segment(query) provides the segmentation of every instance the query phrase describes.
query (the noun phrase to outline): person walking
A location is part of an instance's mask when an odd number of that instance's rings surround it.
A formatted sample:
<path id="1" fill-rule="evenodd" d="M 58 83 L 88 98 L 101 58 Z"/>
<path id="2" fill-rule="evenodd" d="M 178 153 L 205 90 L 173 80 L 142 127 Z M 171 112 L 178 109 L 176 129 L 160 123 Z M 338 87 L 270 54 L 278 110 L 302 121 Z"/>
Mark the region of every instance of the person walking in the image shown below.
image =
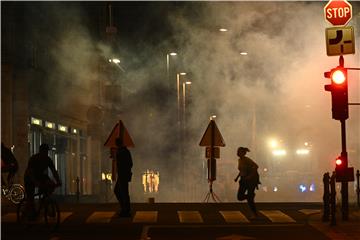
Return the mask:
<path id="1" fill-rule="evenodd" d="M 131 170 L 133 165 L 131 154 L 130 152 L 124 144 L 121 138 L 116 139 L 117 150 L 115 159 L 116 163 L 117 174 L 115 187 L 114 188 L 114 192 L 117 199 L 120 205 L 121 210 L 118 211 L 117 215 L 120 217 L 131 217 L 130 201 L 129 190 L 129 182 L 131 182 L 132 174 Z"/>
<path id="2" fill-rule="evenodd" d="M 239 186 L 237 195 L 237 199 L 240 201 L 247 200 L 249 207 L 253 214 L 251 218 L 257 218 L 257 211 L 255 203 L 255 188 L 259 189 L 258 188 L 258 184 L 260 184 L 258 170 L 258 165 L 251 159 L 245 156 L 247 152 L 251 152 L 248 148 L 244 147 L 239 147 L 237 151 L 237 155 L 239 156 L 238 163 L 238 167 L 239 173 L 234 180 L 236 183 L 240 177 Z"/>

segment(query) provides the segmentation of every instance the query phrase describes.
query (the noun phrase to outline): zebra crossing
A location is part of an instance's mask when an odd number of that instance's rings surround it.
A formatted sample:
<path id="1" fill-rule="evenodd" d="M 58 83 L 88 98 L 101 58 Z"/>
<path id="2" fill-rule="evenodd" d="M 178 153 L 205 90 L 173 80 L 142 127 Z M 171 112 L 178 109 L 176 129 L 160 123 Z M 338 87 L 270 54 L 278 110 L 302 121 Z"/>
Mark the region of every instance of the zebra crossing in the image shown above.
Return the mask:
<path id="1" fill-rule="evenodd" d="M 243 223 L 250 223 L 254 220 L 249 218 L 241 211 L 233 210 L 220 210 L 215 213 L 222 219 L 222 221 L 228 224 Z M 297 221 L 292 217 L 280 210 L 260 210 L 259 214 L 261 218 L 273 223 L 296 223 Z M 199 224 L 206 223 L 205 218 L 201 212 L 193 210 L 192 211 L 184 210 L 176 211 L 176 218 L 178 223 L 191 224 Z M 84 219 L 85 224 L 107 224 L 118 218 L 115 211 L 94 211 Z M 159 215 L 164 213 L 157 211 L 139 211 L 134 211 L 133 217 L 128 219 L 127 222 L 138 223 L 150 223 L 154 224 L 159 223 Z M 16 222 L 16 213 L 7 213 L 1 216 L 1 222 L 8 223 Z M 302 209 L 296 211 L 305 215 L 310 215 L 320 213 L 321 209 Z M 74 212 L 61 212 L 60 217 L 61 224 L 74 215 Z"/>

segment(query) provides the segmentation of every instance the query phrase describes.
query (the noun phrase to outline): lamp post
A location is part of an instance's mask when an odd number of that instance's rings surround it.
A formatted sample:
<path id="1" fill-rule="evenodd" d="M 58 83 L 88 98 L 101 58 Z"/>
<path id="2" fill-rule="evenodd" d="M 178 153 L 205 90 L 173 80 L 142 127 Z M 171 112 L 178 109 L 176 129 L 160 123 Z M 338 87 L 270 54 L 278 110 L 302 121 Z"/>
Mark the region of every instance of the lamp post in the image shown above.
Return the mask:
<path id="1" fill-rule="evenodd" d="M 181 157 L 183 173 L 183 181 L 185 185 L 185 191 L 188 192 L 188 185 L 189 184 L 185 183 L 186 178 L 185 175 L 185 169 L 187 165 L 187 163 L 184 156 L 185 156 L 185 145 L 186 125 L 186 85 L 190 85 L 192 83 L 189 81 L 184 81 L 182 84 L 182 113 L 181 140 Z"/>
<path id="2" fill-rule="evenodd" d="M 177 53 L 175 52 L 169 52 L 171 53 L 167 53 L 166 56 L 166 67 L 167 79 L 169 85 L 170 83 L 170 73 L 169 69 L 170 65 L 170 56 L 177 56 Z"/>
<path id="3" fill-rule="evenodd" d="M 182 83 L 183 87 L 182 85 L 183 97 L 183 131 L 185 134 L 186 124 L 186 85 L 191 85 L 192 82 L 190 81 L 186 81 Z"/>
<path id="4" fill-rule="evenodd" d="M 180 102 L 180 76 L 184 76 L 187 74 L 184 72 L 180 72 L 182 73 L 177 73 L 176 77 L 177 81 L 177 105 L 178 119 L 178 123 L 179 125 L 181 121 L 180 112 L 180 107 L 181 109 Z"/>

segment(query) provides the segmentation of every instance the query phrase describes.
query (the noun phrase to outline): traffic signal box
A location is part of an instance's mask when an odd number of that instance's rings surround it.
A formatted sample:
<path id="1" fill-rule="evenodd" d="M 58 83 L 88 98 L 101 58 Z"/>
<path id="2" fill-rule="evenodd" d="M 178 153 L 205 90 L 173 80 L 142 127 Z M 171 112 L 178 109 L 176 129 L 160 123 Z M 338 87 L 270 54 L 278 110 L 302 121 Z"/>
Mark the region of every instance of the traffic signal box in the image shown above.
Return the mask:
<path id="1" fill-rule="evenodd" d="M 347 160 L 347 156 L 345 155 L 341 156 L 338 156 L 335 161 L 335 170 L 336 182 L 349 182 L 354 181 L 354 169 L 353 167 L 349 168 L 348 165 Z"/>
<path id="2" fill-rule="evenodd" d="M 348 109 L 348 96 L 347 73 L 347 69 L 343 67 L 339 66 L 334 68 L 329 71 L 324 73 L 325 78 L 331 78 L 331 84 L 325 85 L 325 90 L 331 92 L 332 100 L 332 118 L 336 120 L 345 120 L 349 118 Z"/>

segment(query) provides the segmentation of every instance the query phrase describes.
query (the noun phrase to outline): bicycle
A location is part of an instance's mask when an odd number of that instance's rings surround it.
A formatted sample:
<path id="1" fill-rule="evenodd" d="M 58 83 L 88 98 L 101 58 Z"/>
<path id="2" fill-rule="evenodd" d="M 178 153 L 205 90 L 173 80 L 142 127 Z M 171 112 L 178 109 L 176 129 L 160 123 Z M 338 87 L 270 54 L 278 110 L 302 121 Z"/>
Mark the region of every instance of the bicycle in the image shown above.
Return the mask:
<path id="1" fill-rule="evenodd" d="M 35 217 L 34 219 L 31 219 L 31 215 L 29 211 L 26 198 L 23 199 L 18 206 L 17 211 L 17 222 L 22 225 L 26 226 L 30 225 L 39 219 L 42 213 L 43 215 L 45 224 L 51 231 L 55 231 L 58 227 L 60 223 L 60 210 L 56 200 L 51 197 L 51 193 L 39 192 L 34 195 Z M 56 188 L 60 185 L 55 185 Z M 38 195 L 38 199 L 35 199 L 37 197 Z"/>
<path id="2" fill-rule="evenodd" d="M 5 186 L 1 186 L 1 191 L 3 196 L 5 197 L 14 204 L 16 205 L 20 203 L 25 197 L 25 189 L 23 185 L 16 183 L 14 184 L 10 184 L 10 186 L 4 185 Z"/>

